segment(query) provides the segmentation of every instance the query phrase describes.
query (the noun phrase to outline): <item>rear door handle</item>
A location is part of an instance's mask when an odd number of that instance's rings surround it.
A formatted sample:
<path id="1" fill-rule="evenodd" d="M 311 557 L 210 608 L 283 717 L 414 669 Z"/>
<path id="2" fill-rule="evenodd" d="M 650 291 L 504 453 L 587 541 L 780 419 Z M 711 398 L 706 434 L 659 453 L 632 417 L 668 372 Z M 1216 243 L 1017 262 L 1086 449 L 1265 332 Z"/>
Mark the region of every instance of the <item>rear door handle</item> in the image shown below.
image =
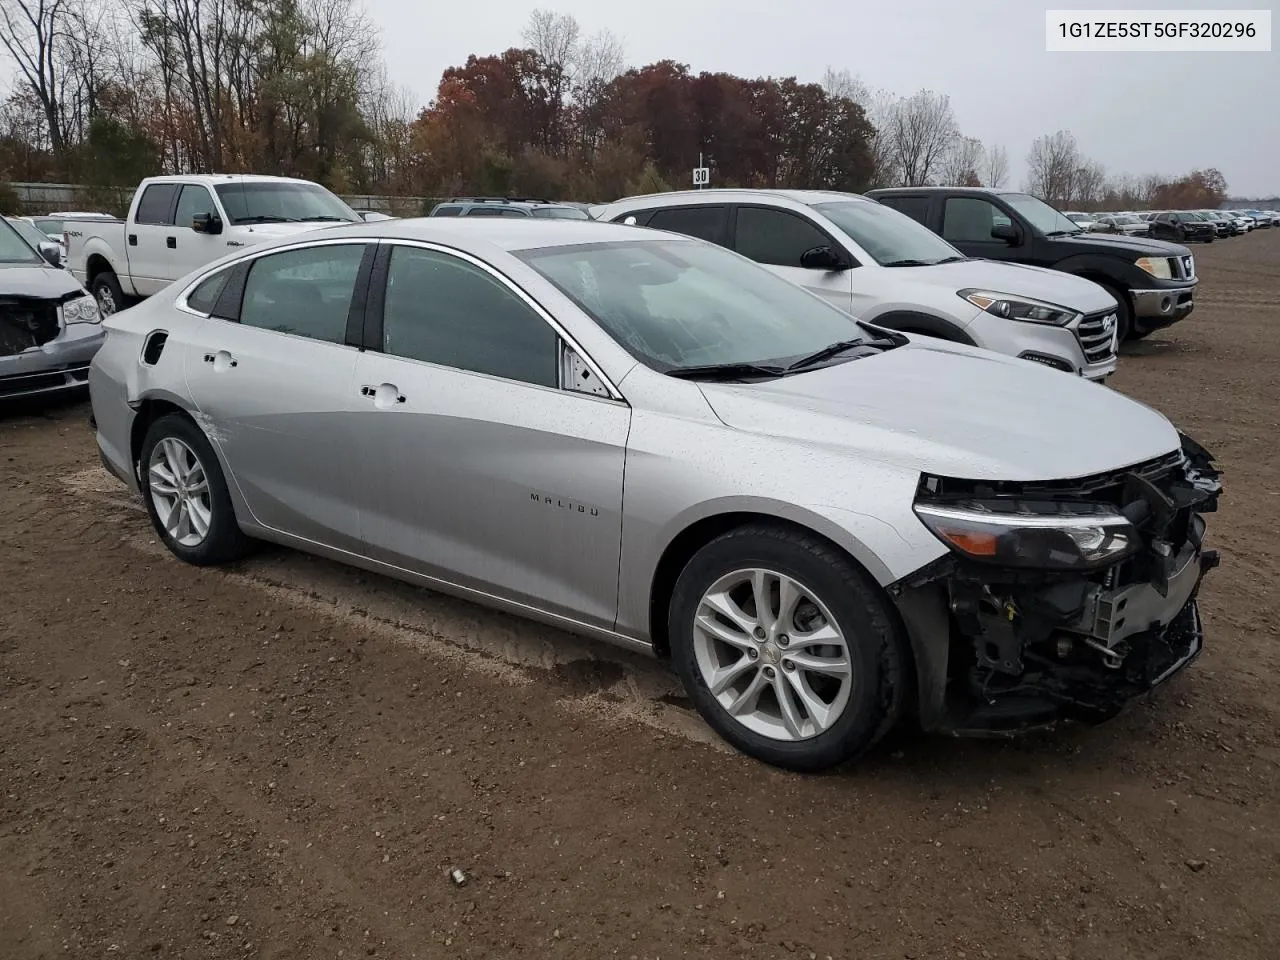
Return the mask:
<path id="1" fill-rule="evenodd" d="M 132 246 L 137 246 L 137 234 L 128 234 L 128 244 Z"/>
<path id="2" fill-rule="evenodd" d="M 176 249 L 176 237 L 170 236 L 166 238 L 166 246 L 171 249 Z"/>

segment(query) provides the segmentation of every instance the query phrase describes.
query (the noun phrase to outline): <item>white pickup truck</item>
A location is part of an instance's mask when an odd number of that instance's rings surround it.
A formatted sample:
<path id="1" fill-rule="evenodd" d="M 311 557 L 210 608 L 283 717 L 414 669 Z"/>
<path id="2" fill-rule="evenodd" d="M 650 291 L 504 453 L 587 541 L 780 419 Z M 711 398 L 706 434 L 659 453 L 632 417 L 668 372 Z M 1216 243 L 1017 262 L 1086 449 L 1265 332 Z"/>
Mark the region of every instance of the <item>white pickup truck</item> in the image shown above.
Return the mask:
<path id="1" fill-rule="evenodd" d="M 362 217 L 330 191 L 311 181 L 278 177 L 241 175 L 191 175 L 148 178 L 137 188 L 126 220 L 67 216 L 63 225 L 68 267 L 95 297 L 103 315 L 109 315 L 157 292 L 176 279 L 236 249 L 335 223 L 359 221 Z"/>

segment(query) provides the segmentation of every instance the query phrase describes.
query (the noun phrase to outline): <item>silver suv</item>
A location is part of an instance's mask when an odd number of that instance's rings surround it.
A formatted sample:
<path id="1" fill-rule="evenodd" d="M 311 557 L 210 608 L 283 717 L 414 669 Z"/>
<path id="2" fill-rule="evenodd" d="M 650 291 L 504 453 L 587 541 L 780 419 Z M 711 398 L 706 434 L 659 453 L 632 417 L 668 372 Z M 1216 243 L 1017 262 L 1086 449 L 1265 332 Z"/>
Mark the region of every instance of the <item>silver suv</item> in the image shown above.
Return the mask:
<path id="1" fill-rule="evenodd" d="M 729 247 L 864 320 L 889 328 L 984 348 L 1101 381 L 1116 369 L 1116 300 L 1093 281 L 1045 269 L 970 258 L 914 220 L 885 205 L 856 194 L 797 190 L 703 190 L 648 195 L 617 201 L 595 213 L 596 220 L 635 224 L 690 235 Z"/>

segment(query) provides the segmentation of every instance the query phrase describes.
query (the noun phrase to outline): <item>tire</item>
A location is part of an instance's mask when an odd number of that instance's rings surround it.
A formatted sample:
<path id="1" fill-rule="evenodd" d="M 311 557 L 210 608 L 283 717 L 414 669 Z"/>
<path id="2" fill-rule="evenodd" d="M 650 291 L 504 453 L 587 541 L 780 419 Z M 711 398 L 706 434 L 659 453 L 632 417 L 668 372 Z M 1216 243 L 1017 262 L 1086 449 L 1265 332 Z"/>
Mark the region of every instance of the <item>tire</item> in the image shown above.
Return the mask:
<path id="1" fill-rule="evenodd" d="M 144 502 L 156 533 L 175 556 L 190 564 L 201 566 L 220 564 L 239 559 L 249 552 L 252 542 L 239 528 L 223 474 L 213 449 L 203 432 L 185 415 L 174 413 L 158 418 L 148 429 L 142 444 L 138 469 Z M 182 474 L 171 499 L 157 488 L 159 483 L 173 477 L 175 458 L 181 467 L 193 461 L 204 478 L 204 495 L 199 492 L 197 473 Z M 171 512 L 162 517 L 160 504 L 173 500 L 172 510 L 179 510 L 182 498 L 187 501 L 187 534 L 176 523 L 166 524 Z M 158 458 L 159 473 L 152 466 L 153 458 Z M 200 534 L 201 519 L 206 530 Z"/>
<path id="2" fill-rule="evenodd" d="M 1102 284 L 1117 302 L 1117 345 L 1121 344 L 1130 339 L 1134 338 L 1134 328 L 1132 311 L 1127 294 L 1110 284 Z"/>
<path id="3" fill-rule="evenodd" d="M 668 633 L 674 666 L 698 712 L 717 733 L 740 751 L 769 764 L 797 771 L 818 771 L 858 757 L 877 742 L 898 722 L 907 699 L 907 657 L 902 637 L 883 597 L 867 574 L 831 545 L 805 532 L 767 524 L 750 524 L 723 534 L 700 549 L 680 573 L 668 608 Z M 770 594 L 770 626 L 763 639 L 709 613 L 708 592 L 741 600 L 734 609 L 748 627 L 754 612 L 752 571 L 767 571 L 764 581 Z M 774 615 L 784 578 L 801 590 L 790 614 Z M 839 657 L 840 644 L 821 645 L 809 637 L 833 625 L 846 653 Z M 740 720 L 721 699 L 734 700 L 746 693 L 750 707 Z M 736 679 L 714 693 L 707 677 L 717 671 Z M 828 668 L 815 670 L 796 666 L 795 656 Z M 784 694 L 793 707 L 790 726 L 780 700 Z M 848 668 L 842 679 L 827 672 L 838 664 Z M 711 623 L 717 633 L 714 637 L 698 623 Z M 755 687 L 761 691 L 752 701 L 748 693 Z M 795 617 L 805 617 L 803 629 Z M 808 690 L 808 701 L 798 690 Z"/>
<path id="4" fill-rule="evenodd" d="M 96 275 L 90 286 L 90 291 L 98 304 L 100 314 L 104 317 L 110 316 L 126 308 L 129 304 L 121 288 L 117 277 L 112 271 L 106 270 Z"/>

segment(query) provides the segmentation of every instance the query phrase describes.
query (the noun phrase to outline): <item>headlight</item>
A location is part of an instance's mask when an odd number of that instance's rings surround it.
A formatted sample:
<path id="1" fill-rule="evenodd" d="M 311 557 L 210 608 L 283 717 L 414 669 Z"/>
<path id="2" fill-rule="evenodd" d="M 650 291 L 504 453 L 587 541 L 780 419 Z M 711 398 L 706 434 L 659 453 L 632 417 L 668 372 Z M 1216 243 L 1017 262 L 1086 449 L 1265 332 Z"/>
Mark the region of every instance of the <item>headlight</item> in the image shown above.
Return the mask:
<path id="1" fill-rule="evenodd" d="M 919 503 L 913 508 L 923 523 L 950 548 L 968 558 L 1002 566 L 1085 571 L 1109 566 L 1138 549 L 1139 535 L 1127 519 L 1103 505 L 1018 502 L 965 502 L 946 505 Z"/>
<path id="2" fill-rule="evenodd" d="M 101 321 L 101 317 L 97 303 L 93 296 L 85 295 L 64 302 L 62 306 L 64 322 L 69 323 L 97 323 Z"/>
<path id="3" fill-rule="evenodd" d="M 958 291 L 959 296 L 988 313 L 1007 319 L 1061 326 L 1065 326 L 1078 316 L 1077 312 L 1057 305 L 1024 297 L 981 290 L 966 289 Z"/>
<path id="4" fill-rule="evenodd" d="M 1135 261 L 1135 265 L 1153 277 L 1166 280 L 1172 278 L 1172 270 L 1170 262 L 1167 258 L 1143 257 Z"/>

